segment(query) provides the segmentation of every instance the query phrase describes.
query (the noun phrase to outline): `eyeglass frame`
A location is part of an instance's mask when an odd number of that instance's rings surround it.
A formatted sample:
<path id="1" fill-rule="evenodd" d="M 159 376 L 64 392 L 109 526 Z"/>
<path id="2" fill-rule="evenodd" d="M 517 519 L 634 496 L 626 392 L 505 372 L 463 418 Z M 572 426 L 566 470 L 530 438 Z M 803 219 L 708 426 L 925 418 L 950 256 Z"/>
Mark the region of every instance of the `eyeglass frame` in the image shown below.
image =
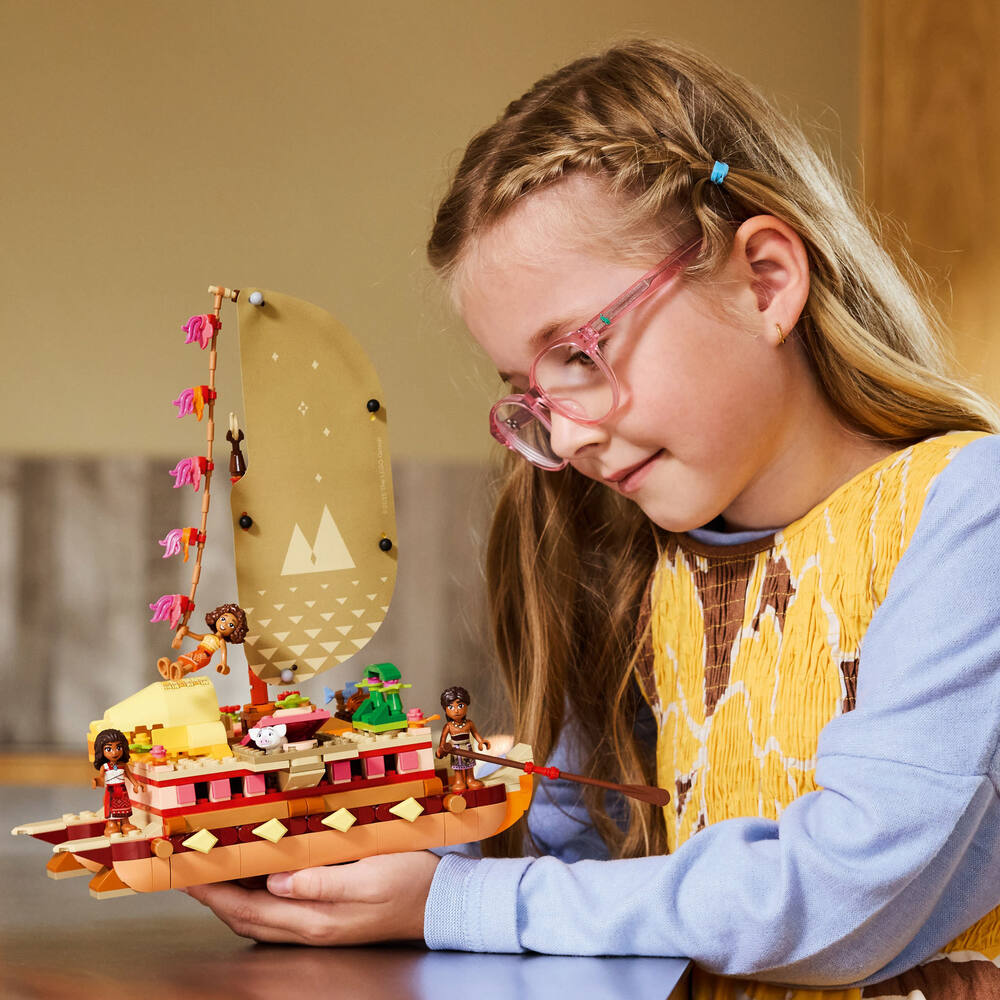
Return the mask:
<path id="1" fill-rule="evenodd" d="M 495 417 L 500 407 L 508 405 L 521 405 L 551 433 L 550 411 L 585 426 L 592 426 L 607 420 L 620 406 L 620 386 L 614 371 L 601 352 L 599 345 L 613 323 L 645 301 L 680 273 L 682 268 L 699 244 L 696 242 L 670 254 L 641 277 L 586 324 L 546 345 L 536 355 L 529 370 L 529 388 L 523 393 L 513 393 L 497 401 L 491 409 L 489 417 L 491 435 L 506 448 L 519 454 L 532 464 L 547 471 L 560 471 L 569 464 L 565 458 L 558 466 L 541 466 L 513 444 L 501 431 L 502 422 Z M 540 359 L 549 352 L 564 346 L 572 346 L 581 350 L 594 363 L 609 382 L 612 392 L 612 403 L 607 412 L 596 418 L 588 418 L 569 412 L 554 401 L 535 382 L 535 373 Z"/>

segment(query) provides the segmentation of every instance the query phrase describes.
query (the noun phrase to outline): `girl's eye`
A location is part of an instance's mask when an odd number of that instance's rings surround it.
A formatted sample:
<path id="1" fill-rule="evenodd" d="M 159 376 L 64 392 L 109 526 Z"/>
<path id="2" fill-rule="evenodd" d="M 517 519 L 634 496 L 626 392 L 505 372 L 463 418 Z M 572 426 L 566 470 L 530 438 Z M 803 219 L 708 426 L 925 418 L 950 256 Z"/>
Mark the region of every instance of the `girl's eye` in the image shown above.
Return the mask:
<path id="1" fill-rule="evenodd" d="M 573 350 L 565 359 L 565 364 L 578 365 L 586 367 L 590 367 L 594 365 L 593 359 L 581 350 Z"/>

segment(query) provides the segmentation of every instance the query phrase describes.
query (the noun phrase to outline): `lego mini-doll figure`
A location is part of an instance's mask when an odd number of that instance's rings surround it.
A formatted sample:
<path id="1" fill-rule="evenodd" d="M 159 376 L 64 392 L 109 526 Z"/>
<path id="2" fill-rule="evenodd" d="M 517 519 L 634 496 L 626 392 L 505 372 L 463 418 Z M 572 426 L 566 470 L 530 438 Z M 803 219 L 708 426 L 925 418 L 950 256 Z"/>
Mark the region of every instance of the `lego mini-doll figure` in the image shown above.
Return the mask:
<path id="1" fill-rule="evenodd" d="M 475 739 L 480 751 L 491 748 L 489 741 L 483 740 L 471 719 L 467 719 L 467 712 L 470 701 L 469 693 L 461 686 L 453 686 L 445 690 L 441 696 L 441 704 L 447 719 L 443 728 L 436 755 L 439 759 L 445 756 L 444 746 L 447 740 L 458 749 L 472 749 L 472 740 Z M 473 778 L 470 773 L 476 763 L 473 759 L 453 753 L 450 763 L 455 777 L 449 789 L 455 793 L 483 787 L 483 782 Z"/>
<path id="2" fill-rule="evenodd" d="M 177 637 L 188 636 L 198 641 L 199 645 L 192 651 L 172 661 L 167 657 L 161 657 L 157 662 L 159 672 L 165 679 L 176 680 L 207 665 L 216 651 L 220 651 L 220 662 L 215 669 L 222 674 L 227 674 L 230 669 L 227 662 L 227 643 L 242 644 L 249 630 L 245 612 L 237 604 L 224 604 L 206 614 L 205 619 L 210 631 L 204 634 L 195 633 L 182 626 L 177 633 Z"/>
<path id="3" fill-rule="evenodd" d="M 132 813 L 132 806 L 125 784 L 128 780 L 136 793 L 145 788 L 144 783 L 137 779 L 126 765 L 130 757 L 128 740 L 122 732 L 116 729 L 105 729 L 97 735 L 94 745 L 94 766 L 98 773 L 92 779 L 92 787 L 104 786 L 104 813 L 106 821 L 104 836 L 109 837 L 114 833 L 127 833 L 139 829 L 129 821 Z"/>

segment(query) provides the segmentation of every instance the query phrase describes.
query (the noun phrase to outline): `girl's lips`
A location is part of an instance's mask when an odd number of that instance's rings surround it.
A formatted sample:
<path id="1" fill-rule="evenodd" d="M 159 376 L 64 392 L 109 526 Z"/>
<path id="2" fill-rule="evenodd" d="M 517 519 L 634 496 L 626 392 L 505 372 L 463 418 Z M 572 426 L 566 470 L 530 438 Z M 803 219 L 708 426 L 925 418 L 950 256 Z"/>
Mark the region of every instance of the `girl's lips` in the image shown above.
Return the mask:
<path id="1" fill-rule="evenodd" d="M 615 482 L 616 488 L 623 494 L 635 492 L 639 487 L 653 464 L 663 453 L 662 448 L 623 477 Z"/>

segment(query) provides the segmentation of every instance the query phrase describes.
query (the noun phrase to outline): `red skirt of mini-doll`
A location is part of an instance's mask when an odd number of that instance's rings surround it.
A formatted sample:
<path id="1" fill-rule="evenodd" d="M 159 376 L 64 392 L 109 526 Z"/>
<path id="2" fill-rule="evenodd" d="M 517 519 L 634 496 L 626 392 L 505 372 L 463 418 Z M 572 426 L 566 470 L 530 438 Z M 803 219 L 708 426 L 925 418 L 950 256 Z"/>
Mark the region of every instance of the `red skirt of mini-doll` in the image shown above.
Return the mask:
<path id="1" fill-rule="evenodd" d="M 130 817 L 132 812 L 132 806 L 124 783 L 117 783 L 105 787 L 104 806 L 104 814 L 106 819 L 122 819 Z"/>

